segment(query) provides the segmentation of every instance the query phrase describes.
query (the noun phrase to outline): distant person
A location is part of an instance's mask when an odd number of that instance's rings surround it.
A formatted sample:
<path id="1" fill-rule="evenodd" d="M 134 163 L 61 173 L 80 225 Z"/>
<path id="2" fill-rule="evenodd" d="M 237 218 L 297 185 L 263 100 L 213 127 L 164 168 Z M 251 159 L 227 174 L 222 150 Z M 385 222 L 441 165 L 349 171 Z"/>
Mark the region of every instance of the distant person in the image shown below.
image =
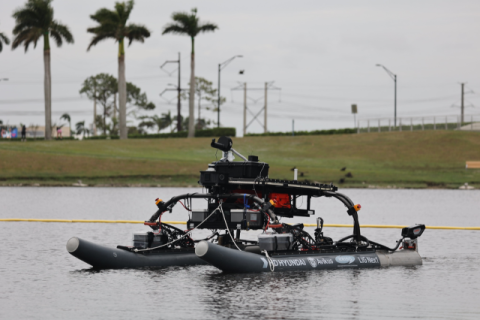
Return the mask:
<path id="1" fill-rule="evenodd" d="M 21 141 L 25 142 L 26 140 L 26 126 L 24 125 L 22 126 L 21 135 Z"/>
<path id="2" fill-rule="evenodd" d="M 57 138 L 63 139 L 62 138 L 62 132 L 61 127 L 57 127 Z"/>

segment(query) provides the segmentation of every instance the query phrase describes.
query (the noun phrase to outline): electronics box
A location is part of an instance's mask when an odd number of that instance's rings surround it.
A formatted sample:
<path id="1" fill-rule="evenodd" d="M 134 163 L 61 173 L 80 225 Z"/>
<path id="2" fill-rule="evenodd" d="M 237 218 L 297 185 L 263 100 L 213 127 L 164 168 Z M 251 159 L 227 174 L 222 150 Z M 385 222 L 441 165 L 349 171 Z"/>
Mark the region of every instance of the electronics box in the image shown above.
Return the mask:
<path id="1" fill-rule="evenodd" d="M 192 216 L 191 221 L 194 222 L 201 222 L 205 220 L 208 216 L 208 211 L 206 210 L 194 210 L 196 211 L 192 211 Z"/>
<path id="2" fill-rule="evenodd" d="M 164 235 L 163 233 L 159 233 L 155 234 L 152 232 L 135 232 L 133 235 L 133 247 L 137 248 L 146 249 L 144 248 L 156 247 L 160 246 L 164 244 L 168 241 L 168 236 Z"/>
<path id="3" fill-rule="evenodd" d="M 286 234 L 268 233 L 258 235 L 259 245 L 261 250 L 274 251 L 279 251 L 290 250 L 292 245 L 293 239 L 293 235 L 289 233 Z"/>
<path id="4" fill-rule="evenodd" d="M 255 228 L 262 227 L 263 223 L 263 220 L 261 216 L 261 212 L 257 211 L 248 210 L 240 209 L 232 209 L 230 210 L 231 216 L 231 222 L 241 224 L 245 220 L 246 225 L 245 225 L 241 227 L 242 229 L 247 228 Z"/>
<path id="5" fill-rule="evenodd" d="M 231 178 L 248 178 L 253 179 L 259 177 L 268 177 L 269 166 L 267 163 L 257 162 L 247 161 L 249 162 L 219 162 L 215 163 L 215 171 L 220 174 L 227 174 Z"/>

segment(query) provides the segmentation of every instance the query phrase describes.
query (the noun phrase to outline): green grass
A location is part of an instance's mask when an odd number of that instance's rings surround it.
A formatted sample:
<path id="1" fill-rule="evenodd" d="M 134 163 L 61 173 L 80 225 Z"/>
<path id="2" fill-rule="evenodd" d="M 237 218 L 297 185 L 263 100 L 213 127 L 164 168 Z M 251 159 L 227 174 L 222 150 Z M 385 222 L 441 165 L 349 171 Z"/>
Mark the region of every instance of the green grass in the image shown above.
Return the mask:
<path id="1" fill-rule="evenodd" d="M 293 175 L 291 168 L 295 166 L 305 175 L 302 179 L 321 182 L 332 182 L 336 184 L 348 172 L 352 172 L 353 178 L 346 178 L 343 186 L 354 187 L 406 187 L 423 188 L 427 187 L 456 188 L 465 182 L 480 187 L 480 170 L 465 170 L 465 160 L 480 160 L 480 133 L 452 131 L 425 131 L 421 132 L 399 132 L 318 136 L 274 137 L 256 137 L 234 138 L 234 148 L 246 156 L 253 154 L 270 164 L 270 178 L 291 179 Z M 0 185 L 70 185 L 81 179 L 83 183 L 91 185 L 118 185 L 181 186 L 196 185 L 200 170 L 207 169 L 207 164 L 215 160 L 215 149 L 210 147 L 211 138 L 178 139 L 97 140 L 81 141 L 42 141 L 22 143 L 0 142 Z M 344 173 L 339 169 L 343 167 L 348 167 Z"/>

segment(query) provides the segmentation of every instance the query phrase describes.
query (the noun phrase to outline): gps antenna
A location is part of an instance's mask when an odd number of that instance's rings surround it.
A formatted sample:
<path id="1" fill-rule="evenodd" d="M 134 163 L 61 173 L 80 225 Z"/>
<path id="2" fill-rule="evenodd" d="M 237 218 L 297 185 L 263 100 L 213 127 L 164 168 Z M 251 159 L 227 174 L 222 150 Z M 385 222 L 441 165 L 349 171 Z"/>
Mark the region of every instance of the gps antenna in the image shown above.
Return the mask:
<path id="1" fill-rule="evenodd" d="M 224 160 L 233 161 L 234 158 L 232 154 L 233 153 L 235 154 L 241 158 L 245 161 L 248 161 L 248 159 L 232 148 L 233 144 L 231 138 L 224 136 L 223 136 L 218 139 L 218 142 L 215 142 L 215 139 L 212 139 L 211 145 L 212 147 L 220 150 L 224 152 L 224 157 L 220 161 Z"/>
<path id="2" fill-rule="evenodd" d="M 223 136 L 219 138 L 217 143 L 216 144 L 215 139 L 212 139 L 211 146 L 214 148 L 216 148 L 224 152 L 226 152 L 230 151 L 233 145 L 231 138 L 224 136 Z"/>

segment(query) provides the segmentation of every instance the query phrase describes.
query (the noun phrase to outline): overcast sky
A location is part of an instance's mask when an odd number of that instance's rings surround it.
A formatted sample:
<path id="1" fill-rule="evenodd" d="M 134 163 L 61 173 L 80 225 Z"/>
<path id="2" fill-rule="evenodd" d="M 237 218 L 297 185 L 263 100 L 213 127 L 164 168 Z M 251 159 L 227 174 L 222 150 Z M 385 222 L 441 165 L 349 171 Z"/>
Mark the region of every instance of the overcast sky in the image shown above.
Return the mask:
<path id="1" fill-rule="evenodd" d="M 164 61 L 176 59 L 179 51 L 182 55 L 182 86 L 188 86 L 190 42 L 186 36 L 161 35 L 162 27 L 169 22 L 173 11 L 187 11 L 196 6 L 201 20 L 215 23 L 220 27 L 216 32 L 199 35 L 196 40 L 196 75 L 211 80 L 217 88 L 218 64 L 235 55 L 244 55 L 236 59 L 222 71 L 221 92 L 227 99 L 221 114 L 222 125 L 237 127 L 238 134 L 242 136 L 243 92 L 230 90 L 245 82 L 248 88 L 262 88 L 268 80 L 282 91 L 270 91 L 268 98 L 268 130 L 273 131 L 288 131 L 295 118 L 295 130 L 303 130 L 354 127 L 349 105 L 358 104 L 359 117 L 365 119 L 393 117 L 394 83 L 385 71 L 375 65 L 379 62 L 398 75 L 398 116 L 405 117 L 460 115 L 460 110 L 451 105 L 460 105 L 460 82 L 466 82 L 466 98 L 467 114 L 480 114 L 480 42 L 477 38 L 480 30 L 480 1 L 247 1 L 167 1 L 137 0 L 129 22 L 145 24 L 153 33 L 144 43 L 134 43 L 126 49 L 126 80 L 138 85 L 158 107 L 152 113 L 176 112 L 175 92 L 164 94 L 171 104 L 158 95 L 171 83 L 176 83 L 176 73 L 170 76 L 159 68 Z M 52 44 L 52 121 L 60 123 L 59 116 L 65 112 L 71 113 L 73 123 L 84 120 L 90 124 L 93 117 L 93 103 L 78 94 L 84 78 L 102 72 L 117 76 L 117 44 L 108 39 L 86 52 L 91 36 L 85 29 L 95 25 L 89 16 L 102 7 L 113 9 L 113 0 L 78 1 L 54 0 L 55 18 L 70 27 L 75 44 L 64 44 L 60 49 Z M 7 46 L 0 54 L 0 78 L 10 79 L 0 82 L 0 118 L 5 123 L 44 124 L 43 81 L 43 41 L 36 48 L 24 53 L 23 47 L 13 51 Z M 0 31 L 12 38 L 13 21 L 12 12 L 25 1 L 0 0 Z M 252 91 L 248 92 L 250 111 L 255 114 L 263 107 L 263 90 Z M 254 123 L 248 128 L 248 132 L 263 132 L 260 123 Z M 210 111 L 202 110 L 202 115 L 212 119 L 217 117 Z M 188 103 L 184 100 L 182 112 L 188 115 Z M 246 70 L 242 76 L 238 70 Z"/>

